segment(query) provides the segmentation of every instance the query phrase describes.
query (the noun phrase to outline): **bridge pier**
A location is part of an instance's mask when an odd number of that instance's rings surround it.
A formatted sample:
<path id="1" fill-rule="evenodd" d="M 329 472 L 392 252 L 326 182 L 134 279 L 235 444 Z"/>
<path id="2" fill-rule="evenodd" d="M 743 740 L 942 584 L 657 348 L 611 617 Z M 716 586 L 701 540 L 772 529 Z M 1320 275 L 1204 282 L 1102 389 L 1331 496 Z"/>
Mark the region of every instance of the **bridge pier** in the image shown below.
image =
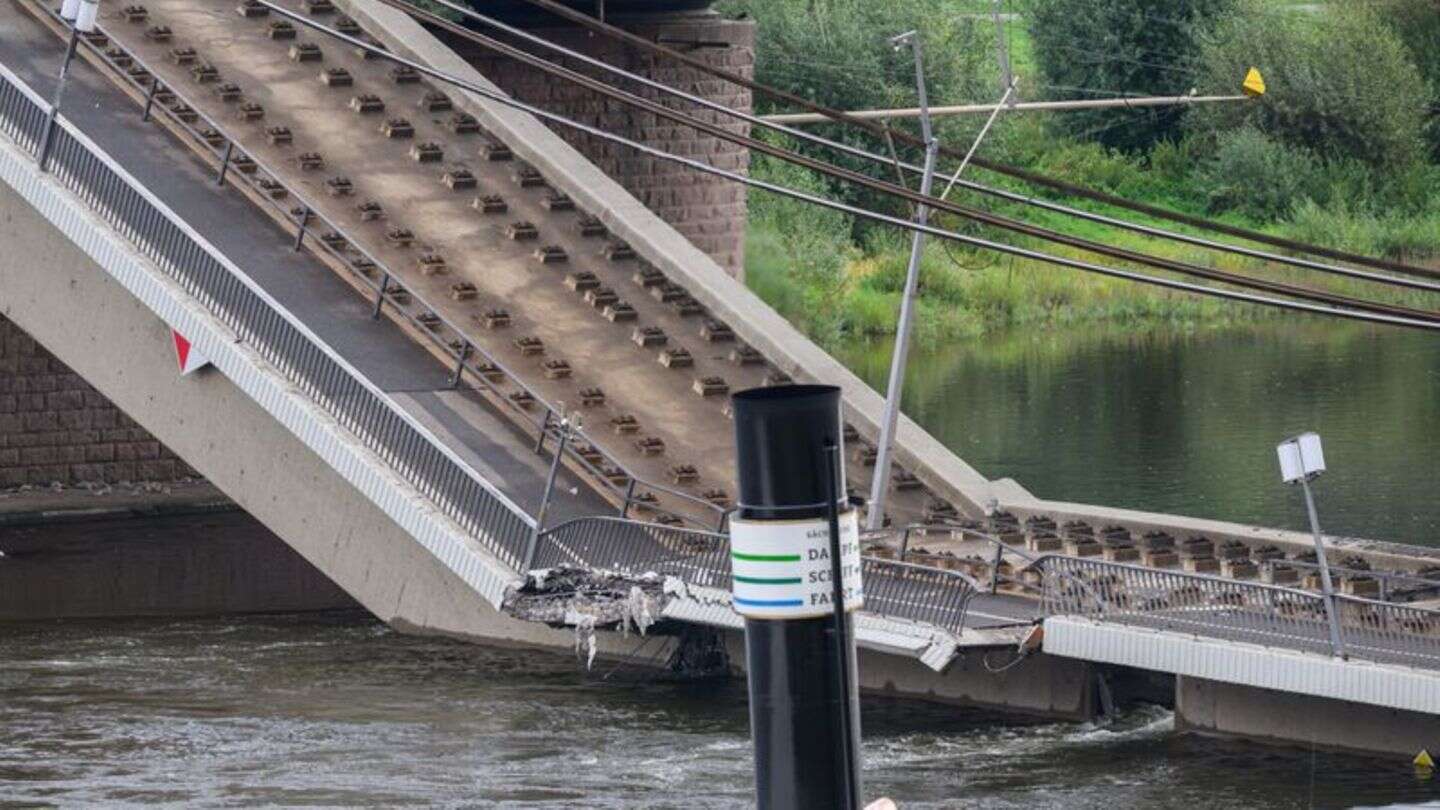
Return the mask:
<path id="1" fill-rule="evenodd" d="M 1264 743 L 1367 754 L 1394 754 L 1409 757 L 1422 750 L 1440 749 L 1440 716 L 1220 682 L 1186 676 L 1176 676 L 1175 727 L 1179 731 L 1238 738 Z"/>
<path id="2" fill-rule="evenodd" d="M 551 129 L 735 277 L 743 276 L 747 199 L 745 186 L 634 152 L 560 126 Z M 582 88 L 554 79 L 457 37 L 437 31 L 437 36 L 500 88 L 521 101 L 670 152 L 696 158 L 725 170 L 747 171 L 750 156 L 744 148 L 628 108 Z M 755 52 L 755 23 L 749 20 L 727 20 L 712 12 L 628 14 L 606 20 L 644 38 L 666 44 L 712 64 L 747 76 L 753 75 Z M 683 65 L 655 58 L 572 25 L 560 25 L 529 15 L 511 21 L 545 39 L 642 76 L 741 111 L 752 112 L 752 93 Z M 649 99 L 663 101 L 738 134 L 749 135 L 750 125 L 675 101 L 628 81 L 623 88 Z M 613 77 L 569 60 L 553 60 L 554 53 L 501 36 L 495 37 L 599 79 Z"/>

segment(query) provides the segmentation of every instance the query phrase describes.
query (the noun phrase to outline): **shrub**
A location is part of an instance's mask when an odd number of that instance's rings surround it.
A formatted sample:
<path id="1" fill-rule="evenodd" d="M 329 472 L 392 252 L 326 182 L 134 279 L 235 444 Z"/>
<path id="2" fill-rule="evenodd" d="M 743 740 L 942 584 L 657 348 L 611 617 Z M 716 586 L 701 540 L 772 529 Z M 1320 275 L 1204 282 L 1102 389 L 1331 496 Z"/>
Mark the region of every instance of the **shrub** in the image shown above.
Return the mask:
<path id="1" fill-rule="evenodd" d="M 1202 172 L 1200 180 L 1207 189 L 1211 210 L 1234 210 L 1261 221 L 1272 221 L 1288 216 L 1301 201 L 1317 197 L 1325 186 L 1324 168 L 1307 150 L 1285 146 L 1252 127 L 1247 126 L 1221 136 L 1214 156 Z"/>
<path id="2" fill-rule="evenodd" d="M 1327 4 L 1319 13 L 1302 13 L 1277 6 L 1268 0 L 1245 0 L 1241 12 L 1223 19 L 1202 39 L 1200 65 L 1208 86 L 1233 86 L 1252 64 L 1265 74 L 1269 92 L 1260 101 L 1248 104 L 1207 105 L 1193 109 L 1188 118 L 1198 133 L 1226 132 L 1247 123 L 1278 142 L 1308 149 L 1325 159 L 1356 159 L 1389 171 L 1414 166 L 1424 153 L 1423 131 L 1430 94 L 1400 37 L 1363 3 Z"/>
<path id="3" fill-rule="evenodd" d="M 779 195 L 758 191 L 750 196 L 750 217 L 752 230 L 766 233 L 771 262 L 783 261 L 783 280 L 772 277 L 755 281 L 771 285 L 774 291 L 799 288 L 801 299 L 799 312 L 794 313 L 807 333 L 822 344 L 833 344 L 840 336 L 844 324 L 842 308 L 846 285 L 845 266 L 857 251 L 850 239 L 853 222 L 846 214 Z M 817 194 L 826 194 L 823 180 L 806 170 L 765 156 L 756 155 L 751 168 L 753 176 L 790 188 Z"/>
<path id="4" fill-rule="evenodd" d="M 888 44 L 888 38 L 914 29 L 923 32 L 927 89 L 932 104 L 940 105 L 994 96 L 993 32 L 979 20 L 964 17 L 931 0 L 724 0 L 716 6 L 727 15 L 747 14 L 758 22 L 755 79 L 833 108 L 851 110 L 915 106 L 917 102 L 913 56 L 908 49 L 898 52 Z M 848 186 L 833 185 L 834 193 L 848 202 L 894 213 L 904 212 L 906 207 L 887 197 Z M 843 125 L 809 127 L 813 132 L 869 149 L 884 148 L 865 132 Z M 798 142 L 793 148 L 818 158 L 875 175 L 876 164 Z M 757 94 L 755 102 L 758 112 L 791 111 L 788 106 Z M 909 154 L 918 163 L 921 156 Z"/>
<path id="5" fill-rule="evenodd" d="M 1185 72 L 1198 52 L 1197 37 L 1199 30 L 1234 5 L 1234 0 L 1027 0 L 1024 13 L 1039 71 L 1055 97 L 1072 98 L 1078 89 L 1154 94 L 1178 94 L 1189 90 L 1190 80 Z M 1096 141 L 1115 148 L 1140 149 L 1177 134 L 1182 116 L 1160 109 L 1140 118 L 1131 110 L 1068 112 L 1056 120 L 1078 135 L 1090 133 Z"/>
<path id="6" fill-rule="evenodd" d="M 1429 86 L 1432 103 L 1429 116 L 1427 131 L 1432 157 L 1440 161 L 1440 5 L 1431 0 L 1378 0 L 1376 12 L 1406 45 L 1422 76 Z"/>

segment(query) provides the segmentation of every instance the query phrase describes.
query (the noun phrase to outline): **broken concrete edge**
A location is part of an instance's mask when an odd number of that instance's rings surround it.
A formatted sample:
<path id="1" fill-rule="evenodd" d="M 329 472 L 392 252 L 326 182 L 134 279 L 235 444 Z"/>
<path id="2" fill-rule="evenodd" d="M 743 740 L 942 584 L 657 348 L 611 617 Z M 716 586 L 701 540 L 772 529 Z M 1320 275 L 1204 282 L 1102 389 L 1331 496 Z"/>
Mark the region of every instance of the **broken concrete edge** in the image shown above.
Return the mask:
<path id="1" fill-rule="evenodd" d="M 740 337 L 794 378 L 837 385 L 842 389 L 847 418 L 868 441 L 877 442 L 885 400 L 855 374 L 798 331 L 767 304 L 534 116 L 469 92 L 456 91 L 456 102 L 581 206 L 602 219 L 615 236 L 628 242 L 641 257 L 681 284 Z M 928 489 L 979 519 L 1000 510 L 1096 523 L 1111 521 L 1166 531 L 1286 545 L 1312 543 L 1302 533 L 1196 518 L 1043 500 L 1012 479 L 989 480 L 903 413 L 899 420 L 895 452 L 896 463 L 913 472 Z M 407 14 L 369 0 L 339 0 L 338 4 L 391 51 L 501 95 L 508 95 Z"/>
<path id="2" fill-rule="evenodd" d="M 36 210 L 123 289 L 149 309 L 157 319 L 186 336 L 226 379 L 250 398 L 496 609 L 517 575 L 383 461 L 207 309 L 49 174 L 40 173 L 32 160 L 6 139 L 0 139 L 0 180 Z M 246 277 L 239 269 L 82 133 L 61 120 L 68 133 L 161 212 L 190 239 L 240 278 Z"/>
<path id="3" fill-rule="evenodd" d="M 944 672 L 959 651 L 960 641 L 954 634 L 931 625 L 862 612 L 854 615 L 855 641 L 858 647 L 901 657 L 915 658 L 936 672 Z M 667 618 L 736 631 L 744 631 L 744 619 L 732 608 L 730 591 L 687 584 L 675 577 L 666 577 L 664 591 L 672 597 L 661 613 Z"/>
<path id="4" fill-rule="evenodd" d="M 807 338 L 759 298 L 534 116 L 472 93 L 456 91 L 456 101 L 509 146 L 515 154 L 542 172 L 548 181 L 605 222 L 613 235 L 629 243 L 641 257 L 687 288 L 691 294 L 746 341 L 792 377 L 841 386 L 849 420 L 868 439 L 877 441 L 884 401 L 871 387 Z M 989 481 L 907 417 L 901 416 L 895 458 L 935 492 L 979 517 L 992 497 Z M 408 15 L 370 0 L 340 0 L 339 5 L 391 51 L 499 94 L 504 93 L 477 70 Z"/>

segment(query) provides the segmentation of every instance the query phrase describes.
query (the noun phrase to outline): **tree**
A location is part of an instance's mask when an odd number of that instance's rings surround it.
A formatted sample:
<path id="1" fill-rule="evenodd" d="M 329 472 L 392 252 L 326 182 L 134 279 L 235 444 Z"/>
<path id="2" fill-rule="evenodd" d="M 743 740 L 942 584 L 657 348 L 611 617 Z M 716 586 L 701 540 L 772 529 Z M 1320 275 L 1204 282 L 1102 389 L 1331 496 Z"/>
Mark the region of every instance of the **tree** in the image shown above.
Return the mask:
<path id="1" fill-rule="evenodd" d="M 1238 13 L 1220 21 L 1202 40 L 1199 62 L 1202 75 L 1217 83 L 1241 74 L 1253 64 L 1265 73 L 1268 92 L 1260 101 L 1242 105 L 1209 105 L 1195 108 L 1188 117 L 1195 131 L 1203 133 L 1227 132 L 1247 123 L 1279 143 L 1306 149 L 1327 160 L 1357 160 L 1386 172 L 1413 166 L 1424 156 L 1426 115 L 1432 101 L 1429 89 L 1401 39 L 1384 20 L 1364 3 L 1331 4 L 1312 14 L 1277 7 L 1266 0 L 1245 0 Z"/>
<path id="2" fill-rule="evenodd" d="M 757 21 L 756 80 L 834 108 L 850 110 L 916 106 L 913 56 L 908 49 L 897 53 L 888 38 L 914 29 L 923 33 L 927 86 L 932 105 L 961 103 L 979 98 L 993 98 L 996 84 L 992 31 L 977 19 L 961 17 L 934 0 L 724 0 L 716 6 L 725 14 L 748 15 Z M 849 202 L 893 213 L 903 213 L 907 210 L 890 198 L 831 183 L 828 190 Z M 872 150 L 886 148 L 871 136 L 845 125 L 808 126 L 808 130 Z M 874 164 L 801 142 L 795 148 L 810 155 L 874 174 Z M 793 110 L 757 94 L 756 109 L 762 113 Z M 914 153 L 904 156 L 919 161 Z"/>
<path id="3" fill-rule="evenodd" d="M 1407 46 L 1411 56 L 1429 86 L 1432 101 L 1428 124 L 1428 135 L 1432 158 L 1440 162 L 1440 0 L 1379 0 L 1376 10 L 1381 19 L 1396 33 Z"/>
<path id="4" fill-rule="evenodd" d="M 1049 86 L 1039 88 L 1051 98 L 1071 98 L 1089 91 L 1132 94 L 1177 95 L 1188 92 L 1195 83 L 1191 72 L 1201 30 L 1234 6 L 1235 0 L 1026 0 L 1024 14 L 1042 80 Z M 1179 110 L 1160 109 L 1139 117 L 1130 110 L 1069 112 L 1057 119 L 1071 131 L 1110 146 L 1129 150 L 1142 149 L 1178 133 L 1182 117 Z M 1234 88 L 1241 76 L 1229 76 L 1217 86 L 1201 85 L 1200 91 Z"/>

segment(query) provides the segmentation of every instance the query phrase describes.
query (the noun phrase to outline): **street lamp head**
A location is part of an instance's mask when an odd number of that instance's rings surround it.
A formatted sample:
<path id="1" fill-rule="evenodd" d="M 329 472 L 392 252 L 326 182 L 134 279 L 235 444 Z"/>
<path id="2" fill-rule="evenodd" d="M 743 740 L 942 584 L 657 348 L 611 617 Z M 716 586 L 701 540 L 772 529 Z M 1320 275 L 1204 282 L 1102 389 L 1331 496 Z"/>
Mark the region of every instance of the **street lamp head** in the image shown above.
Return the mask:
<path id="1" fill-rule="evenodd" d="M 78 7 L 78 13 L 73 23 L 75 28 L 78 32 L 88 34 L 94 31 L 98 15 L 98 0 L 79 0 Z"/>
<path id="2" fill-rule="evenodd" d="M 1321 441 L 1319 434 L 1308 432 L 1282 441 L 1276 448 L 1280 464 L 1282 479 L 1285 483 L 1294 483 L 1311 480 L 1319 476 L 1326 468 Z"/>

